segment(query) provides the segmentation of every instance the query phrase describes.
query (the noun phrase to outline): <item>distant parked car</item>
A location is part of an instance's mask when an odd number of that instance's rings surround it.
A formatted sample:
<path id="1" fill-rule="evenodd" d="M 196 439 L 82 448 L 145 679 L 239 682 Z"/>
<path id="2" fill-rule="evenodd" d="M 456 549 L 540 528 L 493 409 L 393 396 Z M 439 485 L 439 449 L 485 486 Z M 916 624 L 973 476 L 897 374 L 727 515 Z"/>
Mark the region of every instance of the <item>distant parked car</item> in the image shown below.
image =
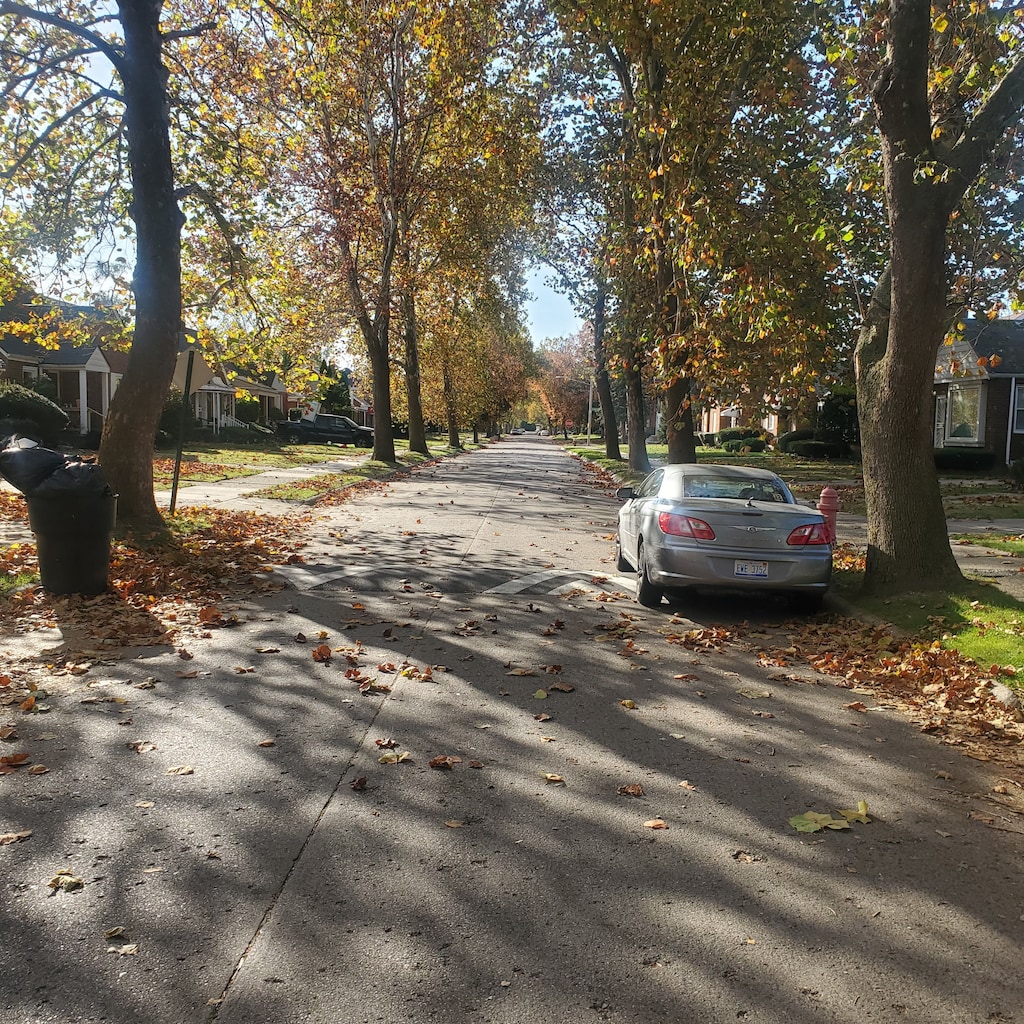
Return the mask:
<path id="1" fill-rule="evenodd" d="M 277 434 L 290 443 L 322 443 L 331 442 L 371 447 L 375 441 L 373 428 L 363 427 L 347 417 L 325 414 L 318 414 L 312 418 L 284 421 L 277 423 Z"/>
<path id="2" fill-rule="evenodd" d="M 525 433 L 524 429 L 516 427 L 510 430 L 510 435 L 522 435 Z"/>
<path id="3" fill-rule="evenodd" d="M 685 592 L 691 588 L 712 587 L 783 593 L 805 611 L 819 609 L 831 578 L 833 536 L 828 523 L 819 511 L 797 503 L 783 480 L 768 470 L 708 464 L 685 464 L 655 469 L 638 488 L 622 487 L 616 495 L 625 501 L 618 514 L 616 569 L 636 572 L 636 600 L 646 607 L 658 607 L 666 591 Z"/>

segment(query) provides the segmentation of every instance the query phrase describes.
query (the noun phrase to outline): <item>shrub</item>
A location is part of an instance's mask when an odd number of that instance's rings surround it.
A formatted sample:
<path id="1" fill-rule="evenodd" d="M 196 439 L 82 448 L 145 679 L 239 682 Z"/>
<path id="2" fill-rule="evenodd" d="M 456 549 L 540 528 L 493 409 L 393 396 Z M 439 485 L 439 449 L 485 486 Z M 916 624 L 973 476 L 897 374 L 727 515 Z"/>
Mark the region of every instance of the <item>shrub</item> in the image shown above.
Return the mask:
<path id="1" fill-rule="evenodd" d="M 818 414 L 815 438 L 820 440 L 856 444 L 860 441 L 856 391 L 855 387 L 841 387 L 837 386 L 824 398 Z"/>
<path id="2" fill-rule="evenodd" d="M 14 382 L 0 381 L 0 437 L 16 433 L 23 433 L 45 443 L 56 443 L 60 434 L 69 424 L 69 418 L 63 410 L 48 398 Z"/>
<path id="3" fill-rule="evenodd" d="M 753 452 L 764 452 L 767 447 L 767 442 L 762 438 L 754 437 L 726 440 L 721 446 L 728 452 L 740 452 L 746 450 Z"/>
<path id="4" fill-rule="evenodd" d="M 970 471 L 979 470 L 989 470 L 995 465 L 997 454 L 993 450 L 948 447 L 934 450 L 936 468 L 940 470 Z"/>
<path id="5" fill-rule="evenodd" d="M 706 447 L 715 447 L 717 444 L 716 434 L 712 432 L 710 433 L 700 433 L 697 435 L 699 444 Z"/>
<path id="6" fill-rule="evenodd" d="M 735 427 L 721 430 L 718 433 L 718 441 L 720 446 L 725 447 L 727 442 L 735 440 L 740 440 L 750 438 L 762 438 L 764 431 L 758 428 L 746 427 Z"/>
<path id="7" fill-rule="evenodd" d="M 788 447 L 788 452 L 799 457 L 809 459 L 836 459 L 845 457 L 848 453 L 848 445 L 838 442 L 805 439 L 791 442 Z"/>
<path id="8" fill-rule="evenodd" d="M 284 412 L 276 406 L 270 406 L 268 410 L 268 421 L 272 423 L 282 422 L 285 418 Z"/>
<path id="9" fill-rule="evenodd" d="M 260 402 L 257 396 L 249 395 L 237 395 L 235 401 L 235 418 L 241 422 L 247 424 L 256 423 L 260 417 Z"/>
<path id="10" fill-rule="evenodd" d="M 181 434 L 182 418 L 185 417 L 186 437 L 192 436 L 192 429 L 194 425 L 194 418 L 191 408 L 185 409 L 183 402 L 183 392 L 173 385 L 168 392 L 158 424 L 158 435 L 163 435 L 170 439 L 171 444 L 176 443 Z"/>
<path id="11" fill-rule="evenodd" d="M 1010 463 L 1009 467 L 1011 484 L 1015 490 L 1024 490 L 1024 459 L 1018 459 Z"/>
<path id="12" fill-rule="evenodd" d="M 786 453 L 790 453 L 790 445 L 794 442 L 814 439 L 815 435 L 815 431 L 811 428 L 800 428 L 782 434 L 778 438 L 776 444 L 777 449 L 781 452 Z"/>

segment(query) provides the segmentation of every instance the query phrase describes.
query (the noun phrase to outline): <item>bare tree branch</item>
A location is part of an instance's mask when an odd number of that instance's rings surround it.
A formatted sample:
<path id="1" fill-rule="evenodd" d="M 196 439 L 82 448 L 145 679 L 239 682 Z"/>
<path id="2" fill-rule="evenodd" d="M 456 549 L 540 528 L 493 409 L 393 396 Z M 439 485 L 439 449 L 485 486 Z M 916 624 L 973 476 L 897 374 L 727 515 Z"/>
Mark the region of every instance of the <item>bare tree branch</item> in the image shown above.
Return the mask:
<path id="1" fill-rule="evenodd" d="M 125 69 L 124 53 L 101 36 L 81 25 L 58 16 L 7 0 L 0 0 L 0 16 L 12 16 L 52 25 L 91 43 L 106 56 L 121 74 Z"/>

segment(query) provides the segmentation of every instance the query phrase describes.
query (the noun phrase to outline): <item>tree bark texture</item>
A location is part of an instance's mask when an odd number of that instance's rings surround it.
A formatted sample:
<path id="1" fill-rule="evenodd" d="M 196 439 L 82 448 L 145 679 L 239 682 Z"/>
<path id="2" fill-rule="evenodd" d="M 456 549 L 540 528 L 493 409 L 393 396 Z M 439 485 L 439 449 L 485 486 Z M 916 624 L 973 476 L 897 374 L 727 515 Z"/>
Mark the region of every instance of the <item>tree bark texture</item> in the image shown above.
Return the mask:
<path id="1" fill-rule="evenodd" d="M 402 304 L 403 311 L 405 346 L 405 377 L 408 405 L 409 450 L 425 455 L 429 455 L 426 439 L 425 428 L 422 406 L 421 375 L 419 358 L 415 295 L 410 286 L 403 295 Z"/>
<path id="2" fill-rule="evenodd" d="M 117 7 L 124 34 L 124 58 L 119 70 L 124 91 L 129 159 L 133 189 L 132 214 L 136 227 L 136 263 L 134 272 L 135 324 L 132 346 L 125 373 L 111 403 L 104 427 L 99 457 L 113 489 L 118 495 L 118 518 L 139 522 L 157 522 L 160 518 L 153 495 L 152 444 L 174 371 L 181 321 L 180 233 L 183 220 L 176 200 L 169 136 L 167 71 L 162 61 L 160 25 L 161 0 L 119 0 Z"/>
<path id="3" fill-rule="evenodd" d="M 604 335 L 606 322 L 607 289 L 603 281 L 600 285 L 594 307 L 593 328 L 594 357 L 595 361 L 595 383 L 602 415 L 606 458 L 616 460 L 621 460 L 617 421 L 607 368 L 604 347 Z"/>
<path id="4" fill-rule="evenodd" d="M 442 370 L 442 382 L 448 429 L 449 448 L 458 449 L 462 448 L 459 430 L 458 403 L 456 389 L 449 358 L 445 358 Z"/>
<path id="5" fill-rule="evenodd" d="M 678 378 L 667 386 L 664 393 L 666 428 L 666 433 L 668 444 L 668 464 L 694 463 L 697 461 L 692 404 L 690 400 L 690 378 Z"/>
<path id="6" fill-rule="evenodd" d="M 642 377 L 638 368 L 629 365 L 623 372 L 626 393 L 627 415 L 627 440 L 629 455 L 628 467 L 636 472 L 648 473 L 651 468 L 646 445 L 646 423 L 643 394 Z"/>

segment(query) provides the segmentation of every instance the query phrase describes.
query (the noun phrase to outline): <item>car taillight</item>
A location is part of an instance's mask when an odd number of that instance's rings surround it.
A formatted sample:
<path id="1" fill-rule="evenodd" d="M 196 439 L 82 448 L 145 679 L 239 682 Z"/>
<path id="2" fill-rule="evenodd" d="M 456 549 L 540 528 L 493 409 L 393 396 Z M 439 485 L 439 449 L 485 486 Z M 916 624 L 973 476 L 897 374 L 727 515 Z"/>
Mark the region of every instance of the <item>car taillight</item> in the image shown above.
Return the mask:
<path id="1" fill-rule="evenodd" d="M 827 523 L 815 523 L 801 526 L 793 530 L 787 539 L 787 544 L 799 546 L 816 545 L 826 545 L 832 542 L 831 531 Z"/>
<path id="2" fill-rule="evenodd" d="M 664 534 L 687 537 L 702 540 L 715 540 L 715 534 L 712 528 L 704 521 L 684 515 L 663 512 L 658 515 L 659 527 Z"/>

